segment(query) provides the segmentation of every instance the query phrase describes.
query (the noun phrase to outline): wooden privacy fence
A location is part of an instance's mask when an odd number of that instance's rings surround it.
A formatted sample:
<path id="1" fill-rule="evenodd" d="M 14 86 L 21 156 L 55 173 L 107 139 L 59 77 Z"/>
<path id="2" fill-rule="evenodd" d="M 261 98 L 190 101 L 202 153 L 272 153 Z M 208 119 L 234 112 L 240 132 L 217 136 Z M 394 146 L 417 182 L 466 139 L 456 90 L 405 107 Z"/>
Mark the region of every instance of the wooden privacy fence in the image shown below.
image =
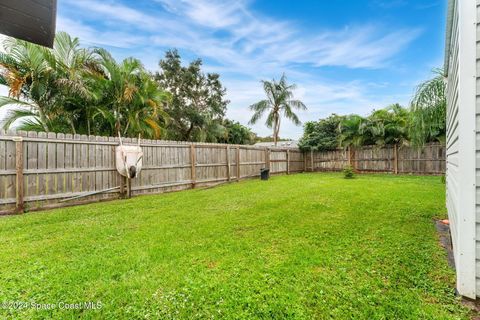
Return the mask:
<path id="1" fill-rule="evenodd" d="M 348 164 L 353 165 L 358 171 L 430 174 L 442 174 L 445 169 L 445 149 L 439 145 L 430 145 L 420 150 L 390 147 L 382 148 L 365 147 L 355 151 L 302 152 L 295 148 L 270 148 L 253 146 L 180 142 L 157 140 L 141 140 L 143 154 L 143 167 L 139 177 L 132 180 L 132 195 L 175 191 L 220 183 L 258 176 L 261 168 L 269 168 L 272 174 L 289 173 L 308 171 L 338 171 Z M 115 169 L 115 148 L 119 143 L 119 138 L 64 134 L 8 131 L 0 131 L 0 213 L 21 212 L 25 210 L 33 210 L 122 197 L 125 193 L 125 180 Z M 125 138 L 123 144 L 136 144 L 138 140 Z"/>
<path id="2" fill-rule="evenodd" d="M 123 196 L 125 181 L 118 173 L 115 166 L 115 148 L 119 143 L 119 138 L 78 135 L 13 131 L 0 131 L 0 212 L 4 213 L 61 206 L 82 202 L 90 202 Z M 258 176 L 262 167 L 270 168 L 272 174 L 304 171 L 303 153 L 296 149 L 268 148 L 251 146 L 179 142 L 159 140 L 141 140 L 143 155 L 143 166 L 139 177 L 132 180 L 132 195 L 180 190 Z M 123 138 L 123 144 L 137 144 L 137 139 Z"/>
<path id="3" fill-rule="evenodd" d="M 446 164 L 445 147 L 440 144 L 428 144 L 422 148 L 390 146 L 380 148 L 375 146 L 366 146 L 354 149 L 317 152 L 310 152 L 305 154 L 306 169 L 309 171 L 337 171 L 342 170 L 345 166 L 350 165 L 358 172 L 389 172 L 397 174 L 403 174 L 407 173 L 416 174 L 444 174 Z"/>

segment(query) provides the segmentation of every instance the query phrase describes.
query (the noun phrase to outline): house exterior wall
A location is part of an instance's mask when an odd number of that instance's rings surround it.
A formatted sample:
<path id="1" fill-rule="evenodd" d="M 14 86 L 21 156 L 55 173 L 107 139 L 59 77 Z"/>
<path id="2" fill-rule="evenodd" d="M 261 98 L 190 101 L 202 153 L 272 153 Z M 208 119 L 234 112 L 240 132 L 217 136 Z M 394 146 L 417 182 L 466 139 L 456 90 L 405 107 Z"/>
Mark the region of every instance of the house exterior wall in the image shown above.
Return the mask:
<path id="1" fill-rule="evenodd" d="M 480 297 L 480 0 L 476 0 L 476 5 L 476 69 L 476 90 L 475 113 L 475 149 L 476 153 L 475 160 L 475 165 L 476 177 L 475 182 L 476 190 L 475 195 L 476 217 L 476 248 L 475 252 L 476 260 L 476 295 Z"/>
<path id="2" fill-rule="evenodd" d="M 457 290 L 462 295 L 474 299 L 480 291 L 480 262 L 480 242 L 475 240 L 480 238 L 480 207 L 480 197 L 476 187 L 476 182 L 480 177 L 480 160 L 480 153 L 476 151 L 480 146 L 480 136 L 476 132 L 480 117 L 477 112 L 480 106 L 480 96 L 476 97 L 480 87 L 480 61 L 476 58 L 480 56 L 480 46 L 476 39 L 480 40 L 480 28 L 478 23 L 477 10 L 480 4 L 480 0 L 449 0 L 447 27 L 445 70 L 447 74 L 447 161 L 446 178 L 447 184 L 446 201 L 450 224 L 456 269 Z"/>

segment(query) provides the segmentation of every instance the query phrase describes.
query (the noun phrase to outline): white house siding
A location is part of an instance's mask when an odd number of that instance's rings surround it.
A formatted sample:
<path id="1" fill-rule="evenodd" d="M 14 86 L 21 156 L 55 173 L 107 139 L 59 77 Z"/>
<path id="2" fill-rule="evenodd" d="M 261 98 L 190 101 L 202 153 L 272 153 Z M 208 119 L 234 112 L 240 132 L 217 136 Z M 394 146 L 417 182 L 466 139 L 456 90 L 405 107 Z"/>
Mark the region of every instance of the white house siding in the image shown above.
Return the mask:
<path id="1" fill-rule="evenodd" d="M 476 155 L 475 165 L 476 169 L 476 182 L 475 180 L 476 188 L 476 243 L 476 292 L 477 296 L 480 296 L 480 0 L 476 0 L 476 5 L 476 74 L 476 103 L 475 101 L 476 109 L 476 121 L 475 125 Z"/>
<path id="2" fill-rule="evenodd" d="M 458 201 L 457 201 L 459 185 L 458 170 L 458 146 L 459 142 L 458 129 L 458 12 L 455 8 L 455 2 L 450 3 L 454 8 L 450 8 L 452 17 L 450 45 L 450 53 L 448 58 L 447 105 L 447 131 L 446 154 L 447 161 L 446 170 L 446 182 L 447 186 L 446 201 L 449 216 L 453 246 L 456 248 L 458 235 L 457 225 L 458 215 Z M 454 249 L 454 255 L 456 262 L 458 251 Z"/>
<path id="3" fill-rule="evenodd" d="M 446 56 L 445 67 L 447 75 L 447 194 L 446 199 L 453 245 L 457 279 L 457 290 L 462 295 L 474 299 L 480 290 L 480 261 L 475 258 L 480 256 L 480 242 L 475 240 L 480 238 L 480 205 L 480 191 L 476 191 L 476 182 L 480 177 L 480 171 L 475 168 L 480 166 L 480 153 L 476 151 L 480 146 L 480 135 L 476 135 L 476 127 L 480 122 L 480 116 L 476 116 L 480 106 L 480 98 L 476 93 L 480 85 L 480 62 L 476 56 L 480 57 L 480 44 L 476 41 L 480 39 L 480 28 L 477 22 L 477 9 L 480 4 L 480 0 L 450 0 L 447 27 Z"/>

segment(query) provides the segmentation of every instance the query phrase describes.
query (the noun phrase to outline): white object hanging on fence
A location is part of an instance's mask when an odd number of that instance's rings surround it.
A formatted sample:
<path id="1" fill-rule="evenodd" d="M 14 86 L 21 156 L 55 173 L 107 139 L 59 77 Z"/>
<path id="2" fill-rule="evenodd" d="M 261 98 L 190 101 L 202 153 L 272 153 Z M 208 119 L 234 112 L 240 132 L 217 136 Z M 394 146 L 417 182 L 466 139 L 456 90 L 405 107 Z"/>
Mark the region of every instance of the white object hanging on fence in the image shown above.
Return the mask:
<path id="1" fill-rule="evenodd" d="M 140 146 L 140 137 L 137 146 L 129 145 L 123 145 L 122 141 L 120 136 L 120 145 L 116 147 L 116 166 L 117 170 L 121 175 L 126 177 L 130 179 L 134 178 L 138 176 L 142 168 L 143 156 L 142 148 Z"/>

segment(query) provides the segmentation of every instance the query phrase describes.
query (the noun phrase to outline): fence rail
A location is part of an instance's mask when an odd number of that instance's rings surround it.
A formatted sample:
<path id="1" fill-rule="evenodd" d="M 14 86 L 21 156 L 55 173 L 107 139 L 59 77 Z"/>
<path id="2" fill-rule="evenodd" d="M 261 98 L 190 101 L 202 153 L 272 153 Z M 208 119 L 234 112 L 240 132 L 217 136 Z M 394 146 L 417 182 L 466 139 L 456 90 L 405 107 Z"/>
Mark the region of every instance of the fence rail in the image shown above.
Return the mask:
<path id="1" fill-rule="evenodd" d="M 261 168 L 269 168 L 272 174 L 287 174 L 305 171 L 339 171 L 347 164 L 351 164 L 360 171 L 435 174 L 443 173 L 445 169 L 445 149 L 439 145 L 430 145 L 420 150 L 388 147 L 382 149 L 366 147 L 355 152 L 340 150 L 324 152 L 311 152 L 303 153 L 297 148 L 271 148 L 251 146 L 202 143 L 194 143 L 158 140 L 142 140 L 141 144 L 144 155 L 142 171 L 138 178 L 132 180 L 132 195 L 174 191 L 204 186 L 258 176 Z M 115 148 L 119 143 L 118 138 L 93 136 L 0 130 L 0 213 L 19 212 L 117 198 L 123 195 L 125 182 L 115 169 Z M 137 144 L 137 139 L 124 138 L 123 144 Z M 79 197 L 71 202 L 64 200 Z"/>

